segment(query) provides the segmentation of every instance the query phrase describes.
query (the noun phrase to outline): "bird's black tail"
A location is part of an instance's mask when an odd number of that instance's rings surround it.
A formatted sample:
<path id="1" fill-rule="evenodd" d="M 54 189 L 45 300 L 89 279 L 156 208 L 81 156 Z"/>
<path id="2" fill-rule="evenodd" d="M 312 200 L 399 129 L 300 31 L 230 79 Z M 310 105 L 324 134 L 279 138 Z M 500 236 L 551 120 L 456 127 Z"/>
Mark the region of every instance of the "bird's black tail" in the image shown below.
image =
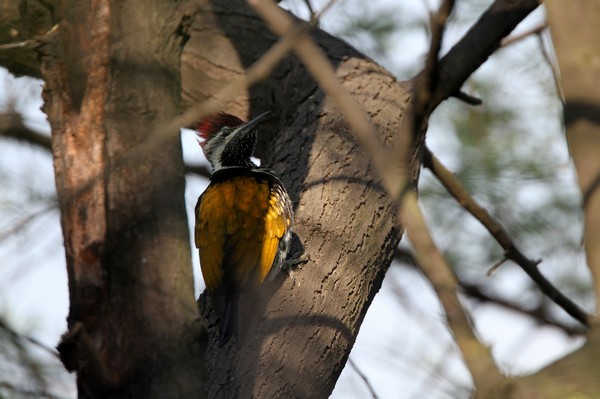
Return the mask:
<path id="1" fill-rule="evenodd" d="M 226 295 L 223 309 L 219 326 L 219 348 L 226 344 L 232 335 L 235 334 L 238 341 L 240 340 L 240 326 L 239 303 L 239 293 L 231 293 Z"/>

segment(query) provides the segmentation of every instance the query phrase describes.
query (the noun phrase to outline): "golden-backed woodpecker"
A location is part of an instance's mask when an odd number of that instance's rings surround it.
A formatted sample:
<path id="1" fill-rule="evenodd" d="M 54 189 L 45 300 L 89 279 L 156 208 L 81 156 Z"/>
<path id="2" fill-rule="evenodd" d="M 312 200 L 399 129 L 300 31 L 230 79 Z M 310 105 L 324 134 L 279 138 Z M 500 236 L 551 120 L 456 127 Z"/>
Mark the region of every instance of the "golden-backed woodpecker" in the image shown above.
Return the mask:
<path id="1" fill-rule="evenodd" d="M 276 174 L 267 168 L 259 167 L 251 161 L 256 142 L 256 127 L 267 116 L 268 112 L 260 115 L 246 123 L 237 117 L 229 114 L 221 113 L 209 117 L 200 122 L 196 128 L 202 149 L 213 169 L 209 185 L 199 198 L 195 210 L 195 244 L 199 250 L 201 269 L 208 293 L 213 297 L 224 297 L 222 313 L 219 325 L 220 331 L 219 346 L 223 345 L 234 332 L 239 337 L 240 325 L 238 307 L 240 293 L 256 288 L 280 271 L 289 249 L 293 216 L 291 202 L 284 186 Z"/>

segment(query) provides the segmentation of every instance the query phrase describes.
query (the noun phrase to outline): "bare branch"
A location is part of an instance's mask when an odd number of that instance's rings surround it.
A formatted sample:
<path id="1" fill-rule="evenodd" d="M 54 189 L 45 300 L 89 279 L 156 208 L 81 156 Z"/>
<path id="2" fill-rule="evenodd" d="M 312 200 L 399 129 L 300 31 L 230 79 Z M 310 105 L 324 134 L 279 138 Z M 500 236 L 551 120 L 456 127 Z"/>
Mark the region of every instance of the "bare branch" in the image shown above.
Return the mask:
<path id="1" fill-rule="evenodd" d="M 406 195 L 402 204 L 400 217 L 406 228 L 406 233 L 415 249 L 417 262 L 422 272 L 431 283 L 446 313 L 449 325 L 454 335 L 456 342 L 462 353 L 466 364 L 474 380 L 476 388 L 481 389 L 492 381 L 500 378 L 492 360 L 491 354 L 488 349 L 478 340 L 473 331 L 472 324 L 461 304 L 457 294 L 459 287 L 458 281 L 452 270 L 435 245 L 427 229 L 423 215 L 417 203 L 415 194 L 413 190 Z"/>
<path id="2" fill-rule="evenodd" d="M 51 141 L 50 137 L 27 127 L 23 122 L 21 115 L 12 112 L 0 116 L 0 136 L 11 138 L 26 142 L 38 146 L 47 150 L 50 150 L 51 146 Z"/>
<path id="3" fill-rule="evenodd" d="M 461 90 L 456 93 L 453 96 L 469 105 L 475 106 L 477 105 L 481 105 L 483 102 L 480 98 L 476 97 L 465 92 Z"/>
<path id="4" fill-rule="evenodd" d="M 379 398 L 375 391 L 371 383 L 366 376 L 351 358 L 348 358 L 348 363 L 354 370 L 365 384 L 371 396 L 371 398 L 375 399 Z"/>
<path id="5" fill-rule="evenodd" d="M 0 51 L 3 51 L 13 49 L 21 48 L 31 46 L 36 42 L 29 40 L 25 41 L 17 42 L 2 44 L 0 46 Z"/>
<path id="6" fill-rule="evenodd" d="M 33 37 L 27 40 L 23 40 L 12 42 L 7 42 L 0 44 L 0 65 L 6 67 L 9 71 L 17 76 L 25 75 L 37 78 L 41 78 L 39 58 L 36 52 L 40 45 L 48 42 L 58 32 L 58 25 L 53 25 L 45 34 Z M 6 15 L 1 15 L 0 20 L 4 23 L 10 22 L 4 19 Z M 11 34 L 9 38 L 4 37 L 3 40 L 12 40 L 13 38 Z"/>
<path id="7" fill-rule="evenodd" d="M 490 351 L 475 336 L 472 324 L 458 297 L 459 283 L 452 270 L 435 245 L 429 232 L 420 208 L 416 200 L 416 194 L 411 191 L 400 205 L 400 218 L 406 228 L 406 232 L 415 250 L 417 262 L 422 272 L 431 283 L 446 313 L 450 327 L 477 389 L 481 389 L 492 380 L 500 380 L 500 375 L 494 365 Z M 425 68 L 414 82 L 415 88 L 415 98 L 412 111 L 412 135 L 419 146 L 424 139 L 428 118 L 436 105 L 433 101 L 433 96 L 438 87 L 438 54 L 442 43 L 445 24 L 453 6 L 453 1 L 449 0 L 443 2 L 439 10 L 432 18 L 432 35 L 430 48 L 425 64 Z"/>
<path id="8" fill-rule="evenodd" d="M 59 399 L 68 399 L 67 397 L 56 395 L 44 390 L 35 390 L 29 389 L 22 387 L 20 387 L 10 382 L 6 381 L 0 381 L 0 388 L 5 389 L 11 392 L 17 393 L 21 395 L 26 395 L 27 397 L 34 398 Z"/>
<path id="9" fill-rule="evenodd" d="M 505 257 L 517 263 L 530 277 L 538 286 L 544 294 L 574 318 L 587 326 L 589 325 L 589 315 L 576 304 L 563 294 L 550 282 L 542 275 L 537 266 L 540 262 L 526 257 L 516 246 L 505 229 L 469 194 L 449 170 L 426 148 L 423 161 L 424 166 L 430 169 L 446 189 L 457 201 L 461 206 L 475 217 L 490 233 L 505 251 Z"/>
<path id="10" fill-rule="evenodd" d="M 577 336 L 585 334 L 587 329 L 583 327 L 578 327 L 566 324 L 554 318 L 549 311 L 546 303 L 543 303 L 535 308 L 531 309 L 491 293 L 482 286 L 465 282 L 458 276 L 461 292 L 473 299 L 483 303 L 491 303 L 526 315 L 536 320 L 541 324 L 559 328 L 567 334 L 571 336 Z M 420 267 L 412 252 L 406 250 L 398 247 L 394 259 L 404 265 L 418 270 Z M 506 260 L 504 257 L 498 264 Z"/>
<path id="11" fill-rule="evenodd" d="M 467 79 L 500 45 L 501 40 L 532 11 L 539 6 L 539 0 L 496 0 L 469 30 L 457 44 L 452 47 L 445 56 L 440 59 L 438 71 L 438 85 L 433 96 L 432 108 L 434 108 L 447 98 L 458 92 L 463 84 Z M 476 49 L 486 49 L 483 51 L 472 51 Z"/>
<path id="12" fill-rule="evenodd" d="M 543 37 L 541 32 L 537 34 L 537 36 L 541 52 L 546 62 L 552 73 L 554 83 L 556 91 L 560 99 L 563 104 L 565 103 L 565 96 L 562 89 L 560 81 L 560 75 L 558 67 L 551 56 L 548 52 L 544 43 Z"/>
<path id="13" fill-rule="evenodd" d="M 291 49 L 300 38 L 303 33 L 309 28 L 310 24 L 301 24 L 303 25 L 292 26 L 282 34 L 282 38 L 264 54 L 259 60 L 246 70 L 242 78 L 232 82 L 220 91 L 212 98 L 195 106 L 191 107 L 182 114 L 163 126 L 159 126 L 150 136 L 158 139 L 167 132 L 184 127 L 192 127 L 199 120 L 208 115 L 219 111 L 239 93 L 258 81 L 265 79 L 272 70 Z"/>
<path id="14" fill-rule="evenodd" d="M 490 267 L 486 273 L 486 277 L 487 275 L 488 277 L 494 274 L 498 268 L 508 260 L 504 255 L 500 260 L 498 260 L 495 264 Z"/>
<path id="15" fill-rule="evenodd" d="M 519 304 L 491 293 L 484 288 L 478 285 L 461 282 L 462 292 L 469 297 L 482 303 L 488 303 L 497 305 L 502 307 L 530 317 L 543 325 L 559 328 L 567 334 L 571 336 L 580 336 L 586 333 L 587 329 L 580 327 L 565 324 L 555 319 L 549 312 L 545 301 L 534 308 L 527 308 Z"/>
<path id="16" fill-rule="evenodd" d="M 502 47 L 506 47 L 510 45 L 520 41 L 532 35 L 538 35 L 548 27 L 546 23 L 545 23 L 526 31 L 519 34 L 507 37 L 502 40 L 500 46 Z"/>
<path id="17" fill-rule="evenodd" d="M 416 82 L 413 115 L 415 130 L 420 127 L 422 123 L 428 116 L 433 108 L 433 104 L 431 100 L 434 91 L 438 84 L 438 58 L 442 43 L 445 25 L 454 5 L 454 0 L 447 0 L 442 3 L 437 13 L 432 14 L 431 19 L 431 34 L 430 47 L 425 62 L 424 70 L 419 74 L 420 78 Z"/>
<path id="18" fill-rule="evenodd" d="M 29 212 L 29 214 L 23 215 L 18 218 L 10 227 L 3 231 L 0 231 L 0 242 L 4 240 L 23 229 L 31 222 L 37 218 L 41 215 L 57 207 L 56 198 L 52 196 L 51 202 L 43 207 Z"/>
<path id="19" fill-rule="evenodd" d="M 28 348 L 24 345 L 25 341 L 20 335 L 0 319 L 0 338 L 7 341 L 14 348 L 15 354 L 13 360 L 21 368 L 27 373 L 26 380 L 29 380 L 27 385 L 31 386 L 31 392 L 45 392 L 47 387 L 47 382 L 46 380 L 40 371 L 40 364 L 32 357 Z M 19 392 L 26 389 L 7 382 L 0 382 L 0 387 L 4 386 L 15 391 Z"/>
<path id="20" fill-rule="evenodd" d="M 18 333 L 5 322 L 3 318 L 0 318 L 0 329 L 4 330 L 8 334 L 12 337 L 13 340 L 18 340 L 18 339 L 27 341 L 38 347 L 42 349 L 51 355 L 58 358 L 58 353 L 55 349 L 50 347 L 31 337 L 23 335 Z"/>
<path id="21" fill-rule="evenodd" d="M 32 144 L 49 151 L 51 150 L 51 138 L 48 136 L 33 130 L 24 125 L 20 115 L 10 113 L 12 114 L 0 115 L 0 136 L 11 138 L 31 144 Z M 195 174 L 204 177 L 209 178 L 211 173 L 208 167 L 200 165 L 185 165 L 186 173 L 189 174 Z M 0 241 L 5 234 L 0 233 Z"/>

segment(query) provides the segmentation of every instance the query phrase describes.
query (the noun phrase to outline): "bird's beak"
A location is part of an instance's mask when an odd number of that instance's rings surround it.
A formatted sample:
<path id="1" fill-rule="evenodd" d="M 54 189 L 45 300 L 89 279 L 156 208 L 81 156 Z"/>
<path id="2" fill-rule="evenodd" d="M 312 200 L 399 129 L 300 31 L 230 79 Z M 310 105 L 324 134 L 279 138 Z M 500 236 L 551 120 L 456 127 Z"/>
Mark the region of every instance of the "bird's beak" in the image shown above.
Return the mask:
<path id="1" fill-rule="evenodd" d="M 251 120 L 245 124 L 241 125 L 236 133 L 236 136 L 240 136 L 242 137 L 251 132 L 255 130 L 258 125 L 259 124 L 270 114 L 270 110 L 259 115 Z"/>

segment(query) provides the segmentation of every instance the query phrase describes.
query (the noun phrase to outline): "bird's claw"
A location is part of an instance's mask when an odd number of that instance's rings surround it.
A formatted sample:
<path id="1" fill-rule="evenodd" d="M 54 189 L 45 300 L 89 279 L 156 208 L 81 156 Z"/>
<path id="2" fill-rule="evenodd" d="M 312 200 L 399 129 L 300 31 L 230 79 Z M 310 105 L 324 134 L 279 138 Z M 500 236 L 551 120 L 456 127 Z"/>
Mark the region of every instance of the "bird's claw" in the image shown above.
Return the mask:
<path id="1" fill-rule="evenodd" d="M 285 261 L 283 267 L 292 281 L 292 287 L 296 286 L 296 281 L 295 277 L 294 270 L 293 270 L 297 265 L 307 263 L 309 260 L 306 254 L 302 254 L 302 255 L 298 257 L 293 259 L 289 259 Z"/>

